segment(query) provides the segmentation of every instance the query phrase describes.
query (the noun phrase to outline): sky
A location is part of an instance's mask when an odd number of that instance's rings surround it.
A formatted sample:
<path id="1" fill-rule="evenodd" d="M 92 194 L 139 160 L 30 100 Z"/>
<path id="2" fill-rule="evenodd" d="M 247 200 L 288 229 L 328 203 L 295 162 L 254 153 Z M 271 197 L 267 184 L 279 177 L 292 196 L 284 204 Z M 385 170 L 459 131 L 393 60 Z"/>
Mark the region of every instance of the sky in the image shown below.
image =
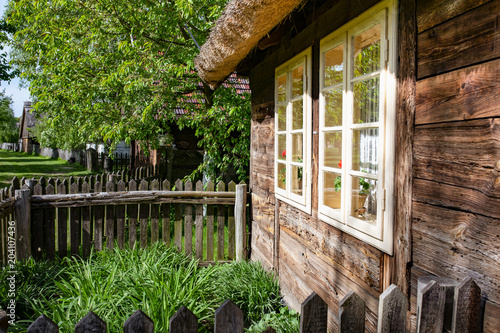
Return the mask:
<path id="1" fill-rule="evenodd" d="M 11 106 L 13 110 L 16 117 L 20 117 L 22 113 L 23 105 L 24 101 L 30 101 L 30 96 L 29 92 L 27 88 L 19 88 L 19 78 L 14 78 L 10 83 L 6 81 L 0 81 L 0 90 L 5 90 L 7 96 L 11 96 L 13 103 Z M 6 0 L 0 0 L 0 16 L 2 16 L 6 5 L 8 1 Z M 5 51 L 8 51 L 8 48 L 4 48 Z"/>

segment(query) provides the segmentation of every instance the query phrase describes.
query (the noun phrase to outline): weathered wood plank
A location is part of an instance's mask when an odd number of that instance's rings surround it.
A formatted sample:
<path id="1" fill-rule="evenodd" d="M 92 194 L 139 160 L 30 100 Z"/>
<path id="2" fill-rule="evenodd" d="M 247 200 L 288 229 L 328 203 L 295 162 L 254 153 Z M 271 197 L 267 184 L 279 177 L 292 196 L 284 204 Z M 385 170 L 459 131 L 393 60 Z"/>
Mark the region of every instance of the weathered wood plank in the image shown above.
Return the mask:
<path id="1" fill-rule="evenodd" d="M 56 222 L 55 217 L 55 213 L 56 213 L 54 208 L 49 208 L 44 211 L 45 226 L 44 231 L 45 248 L 47 254 L 47 258 L 51 260 L 55 258 L 55 242 L 56 238 L 55 231 L 55 224 Z M 51 184 L 49 179 L 48 185 L 47 185 L 45 190 L 47 195 L 54 194 L 55 190 L 53 185 Z"/>
<path id="2" fill-rule="evenodd" d="M 16 254 L 17 260 L 23 260 L 28 259 L 31 255 L 31 217 L 30 194 L 30 190 L 16 190 L 15 193 L 16 221 Z"/>
<path id="3" fill-rule="evenodd" d="M 228 299 L 217 309 L 215 313 L 214 330 L 215 333 L 244 333 L 244 326 L 243 313 L 232 301 Z"/>
<path id="4" fill-rule="evenodd" d="M 207 240 L 206 245 L 207 247 L 206 252 L 208 261 L 213 261 L 214 255 L 214 207 L 210 205 L 207 205 L 206 210 L 206 220 Z M 214 191 L 214 184 L 211 180 L 206 183 L 206 191 L 210 192 Z"/>
<path id="5" fill-rule="evenodd" d="M 28 333 L 58 333 L 59 329 L 58 325 L 49 318 L 46 316 L 42 314 L 28 327 L 27 332 Z M 7 332 L 7 330 L 4 331 Z"/>
<path id="6" fill-rule="evenodd" d="M 203 259 L 203 205 L 196 205 L 195 230 L 195 257 L 200 260 Z M 201 181 L 196 182 L 196 191 L 203 191 L 203 185 Z"/>
<path id="7" fill-rule="evenodd" d="M 175 214 L 174 235 L 174 243 L 178 250 L 181 251 L 182 249 L 182 230 L 183 218 L 182 220 L 183 206 L 179 204 L 175 206 Z M 179 191 L 183 191 L 183 183 L 182 181 L 178 179 L 175 183 L 175 190 L 181 192 Z"/>
<path id="8" fill-rule="evenodd" d="M 60 258 L 67 256 L 67 241 L 68 219 L 68 208 L 57 208 L 58 238 L 58 254 Z M 67 180 L 62 180 L 64 181 L 57 186 L 57 191 L 58 195 L 61 194 L 66 194 L 67 184 Z"/>
<path id="9" fill-rule="evenodd" d="M 150 204 L 142 204 L 139 206 L 140 240 L 140 245 L 143 249 L 147 247 L 148 243 L 148 219 L 150 215 Z M 139 191 L 147 191 L 149 186 L 146 180 L 142 179 L 139 186 Z"/>
<path id="10" fill-rule="evenodd" d="M 418 310 L 417 317 L 417 333 L 441 333 L 443 330 L 443 314 L 445 306 L 445 297 L 446 299 L 444 288 L 440 286 L 437 282 L 431 281 L 428 285 L 421 290 L 418 304 L 417 305 Z"/>
<path id="11" fill-rule="evenodd" d="M 87 257 L 90 255 L 92 235 L 91 230 L 91 207 L 81 207 L 82 219 L 82 253 L 83 257 Z M 90 193 L 90 183 L 84 182 L 81 189 L 82 193 Z"/>
<path id="12" fill-rule="evenodd" d="M 137 231 L 138 209 L 138 205 L 136 204 L 131 204 L 127 205 L 127 212 L 129 219 L 129 247 L 132 248 L 135 246 L 137 238 Z M 137 185 L 136 181 L 132 179 L 132 180 L 129 181 L 129 191 L 137 191 Z"/>
<path id="13" fill-rule="evenodd" d="M 160 206 L 156 204 L 152 204 L 150 210 L 152 211 L 150 212 L 151 218 L 151 244 L 155 243 L 159 241 L 159 212 Z M 151 190 L 155 191 L 159 191 L 160 190 L 160 186 L 159 181 L 156 179 L 151 182 Z"/>
<path id="14" fill-rule="evenodd" d="M 35 259 L 41 259 L 43 255 L 44 249 L 44 231 L 43 233 L 44 225 L 44 218 L 42 209 L 33 209 L 32 211 L 31 224 L 32 222 L 31 247 L 32 245 L 31 253 Z M 44 189 L 41 184 L 37 184 L 34 186 L 33 193 L 35 195 L 40 195 L 44 194 Z"/>
<path id="15" fill-rule="evenodd" d="M 76 324 L 75 329 L 75 333 L 85 333 L 89 332 L 96 333 L 107 333 L 107 324 L 100 318 L 96 314 L 89 310 L 89 313 Z"/>
<path id="16" fill-rule="evenodd" d="M 240 184 L 236 186 L 235 218 L 235 242 L 236 260 L 245 260 L 246 258 L 246 210 L 247 188 L 247 184 Z"/>
<path id="17" fill-rule="evenodd" d="M 170 228 L 171 230 L 170 223 L 170 204 L 163 204 L 161 205 L 162 213 L 162 238 L 163 242 L 169 246 L 170 244 Z M 168 180 L 164 180 L 162 184 L 162 190 L 165 191 L 169 191 L 171 190 L 170 183 Z"/>
<path id="18" fill-rule="evenodd" d="M 328 308 L 325 302 L 314 292 L 301 304 L 300 331 L 302 333 L 327 332 L 327 322 Z"/>
<path id="19" fill-rule="evenodd" d="M 363 299 L 353 291 L 350 291 L 339 303 L 339 332 L 344 333 L 365 333 L 365 311 L 366 305 Z"/>
<path id="20" fill-rule="evenodd" d="M 100 251 L 102 250 L 103 240 L 104 210 L 104 206 L 95 206 L 94 209 L 94 246 L 95 250 Z M 96 181 L 94 189 L 95 193 L 100 193 L 102 190 L 102 185 L 100 181 Z"/>
<path id="21" fill-rule="evenodd" d="M 224 233 L 225 225 L 225 208 L 222 204 L 217 207 L 217 260 L 224 260 L 225 237 Z M 221 181 L 217 185 L 217 192 L 225 192 L 225 183 Z"/>
<path id="22" fill-rule="evenodd" d="M 230 205 L 228 209 L 228 259 L 234 259 L 235 257 L 235 226 L 234 209 L 234 205 Z M 234 181 L 230 181 L 228 184 L 228 192 L 236 192 L 236 185 Z"/>
<path id="23" fill-rule="evenodd" d="M 497 1 L 492 1 L 454 18 L 418 35 L 418 78 L 428 77 L 459 68 L 472 65 L 494 59 L 500 57 L 500 32 L 498 28 L 498 14 L 500 11 L 500 3 Z"/>
<path id="24" fill-rule="evenodd" d="M 106 245 L 107 249 L 114 249 L 114 243 L 115 235 L 114 231 L 115 227 L 115 207 L 111 205 L 107 205 L 106 208 L 105 231 L 106 241 Z M 111 180 L 106 183 L 106 192 L 110 193 L 112 192 L 116 192 L 116 183 Z"/>
<path id="25" fill-rule="evenodd" d="M 185 217 L 184 236 L 184 250 L 185 254 L 190 255 L 193 251 L 193 241 L 192 243 L 193 235 L 193 205 L 185 205 L 185 214 L 184 212 Z M 192 191 L 193 187 L 192 181 L 187 180 L 184 185 L 184 191 Z"/>
<path id="26" fill-rule="evenodd" d="M 496 117 L 500 111 L 500 106 L 497 102 L 500 98 L 500 83 L 498 79 L 500 75 L 500 59 L 499 59 L 421 80 L 416 83 L 416 102 L 415 123 L 416 125 Z"/>
<path id="27" fill-rule="evenodd" d="M 453 1 L 445 0 L 420 0 L 417 2 L 416 11 L 418 28 L 418 32 L 422 32 L 448 20 L 490 1 L 491 0 L 457 0 Z"/>
<path id="28" fill-rule="evenodd" d="M 198 319 L 186 306 L 181 306 L 177 312 L 170 318 L 170 333 L 198 333 Z"/>
<path id="29" fill-rule="evenodd" d="M 145 313 L 140 310 L 138 310 L 126 320 L 124 324 L 124 333 L 154 333 L 154 324 L 151 318 L 148 317 Z"/>
<path id="30" fill-rule="evenodd" d="M 378 324 L 377 331 L 379 333 L 404 333 L 407 329 L 407 311 L 408 305 L 407 298 L 396 285 L 392 284 L 382 293 L 379 299 Z"/>
<path id="31" fill-rule="evenodd" d="M 126 206 L 124 205 L 115 206 L 116 218 L 117 243 L 119 248 L 119 249 L 123 249 L 125 244 L 125 214 Z M 126 191 L 126 184 L 121 179 L 117 184 L 117 190 L 118 192 L 122 192 Z"/>
<path id="32" fill-rule="evenodd" d="M 452 322 L 452 332 L 455 333 L 461 332 L 468 333 L 482 332 L 481 327 L 482 322 L 481 317 L 481 290 L 474 280 L 467 278 L 459 284 L 456 288 L 454 296 L 453 319 Z"/>
<path id="33" fill-rule="evenodd" d="M 79 252 L 81 240 L 81 209 L 76 207 L 74 208 L 70 208 L 70 232 L 71 252 L 73 256 L 79 255 Z M 70 186 L 69 190 L 70 194 L 76 194 L 80 192 L 79 189 L 78 184 L 75 180 Z"/>

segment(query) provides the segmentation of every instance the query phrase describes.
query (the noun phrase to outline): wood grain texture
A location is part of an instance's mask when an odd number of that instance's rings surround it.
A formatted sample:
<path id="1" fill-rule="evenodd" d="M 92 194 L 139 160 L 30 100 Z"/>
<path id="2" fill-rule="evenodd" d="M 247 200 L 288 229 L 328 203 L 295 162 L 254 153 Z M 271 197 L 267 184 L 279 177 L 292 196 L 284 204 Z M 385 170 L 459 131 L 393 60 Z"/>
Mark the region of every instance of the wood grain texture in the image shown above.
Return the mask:
<path id="1" fill-rule="evenodd" d="M 124 333 L 135 333 L 139 332 L 144 333 L 154 333 L 154 324 L 151 318 L 148 317 L 145 313 L 140 310 L 138 310 L 126 320 L 124 324 Z"/>
<path id="2" fill-rule="evenodd" d="M 300 331 L 302 333 L 309 333 L 326 332 L 327 328 L 327 322 L 328 308 L 326 303 L 314 292 L 301 304 Z"/>
<path id="3" fill-rule="evenodd" d="M 191 255 L 193 251 L 193 246 L 192 242 L 193 236 L 193 205 L 185 205 L 185 211 L 184 224 L 185 222 L 184 231 L 184 251 L 186 255 Z M 188 191 L 192 191 L 193 185 L 191 181 L 186 181 L 184 185 L 184 190 Z"/>
<path id="4" fill-rule="evenodd" d="M 454 296 L 453 318 L 452 325 L 452 332 L 456 333 L 461 332 L 472 333 L 481 332 L 480 328 L 481 320 L 481 290 L 472 278 L 468 278 L 463 281 L 456 288 Z"/>
<path id="5" fill-rule="evenodd" d="M 252 225 L 251 242 L 252 246 L 251 259 L 254 261 L 258 260 L 262 262 L 265 266 L 269 268 L 274 267 L 273 261 L 274 253 L 274 235 L 270 233 L 265 229 L 260 226 L 260 225 L 253 220 Z"/>
<path id="6" fill-rule="evenodd" d="M 418 81 L 416 85 L 417 92 L 416 99 L 415 125 L 455 121 L 494 117 L 498 116 L 500 112 L 500 72 L 500 58 L 481 64 L 469 67 Z"/>
<path id="7" fill-rule="evenodd" d="M 416 88 L 416 33 L 415 0 L 400 0 L 399 4 L 398 37 L 398 48 L 399 64 L 397 81 L 396 122 L 395 174 L 394 195 L 395 200 L 394 211 L 394 256 L 389 260 L 384 262 L 386 270 L 390 270 L 391 274 L 390 282 L 398 286 L 408 297 L 410 290 L 410 277 L 409 264 L 411 260 L 412 246 L 411 248 L 412 182 L 415 104 Z"/>
<path id="8" fill-rule="evenodd" d="M 31 218 L 30 195 L 30 190 L 16 190 L 14 196 L 15 200 L 16 222 L 16 230 L 15 234 L 16 240 L 16 259 L 21 260 L 28 259 L 31 255 Z"/>
<path id="9" fill-rule="evenodd" d="M 351 291 L 339 302 L 339 332 L 354 333 L 365 333 L 365 309 L 366 305 L 363 299 L 358 295 L 355 292 Z"/>
<path id="10" fill-rule="evenodd" d="M 177 312 L 170 318 L 170 333 L 194 333 L 198 332 L 198 319 L 186 306 L 181 306 Z"/>
<path id="11" fill-rule="evenodd" d="M 94 246 L 95 250 L 100 251 L 102 250 L 103 231 L 104 211 L 104 207 L 102 206 L 95 206 L 94 209 Z M 96 182 L 94 186 L 95 186 L 95 190 L 94 188 L 95 193 L 100 193 L 102 190 L 102 186 L 100 182 Z"/>
<path id="12" fill-rule="evenodd" d="M 82 253 L 83 257 L 87 257 L 90 255 L 92 235 L 91 230 L 91 207 L 85 207 L 81 209 L 82 219 Z M 90 184 L 85 181 L 82 185 L 82 193 L 90 193 Z"/>
<path id="13" fill-rule="evenodd" d="M 71 252 L 73 256 L 79 255 L 79 250 L 81 242 L 81 208 L 70 208 L 70 232 Z M 76 194 L 80 192 L 79 187 L 77 182 L 75 182 L 70 185 L 69 194 Z"/>
<path id="14" fill-rule="evenodd" d="M 96 333 L 107 333 L 107 324 L 99 317 L 90 310 L 89 313 L 76 324 L 75 329 L 75 333 L 85 333 L 89 332 Z"/>
<path id="15" fill-rule="evenodd" d="M 206 207 L 206 226 L 207 232 L 206 249 L 207 261 L 213 261 L 214 255 L 214 207 L 210 205 Z M 214 182 L 210 181 L 206 183 L 206 190 L 211 192 L 214 191 Z"/>
<path id="16" fill-rule="evenodd" d="M 139 207 L 139 227 L 140 247 L 144 249 L 148 246 L 148 218 L 150 215 L 150 204 L 140 204 Z M 139 185 L 139 191 L 148 191 L 148 182 L 143 179 Z"/>
<path id="17" fill-rule="evenodd" d="M 445 306 L 445 297 L 446 299 L 444 288 L 440 286 L 437 282 L 431 281 L 428 285 L 424 287 L 419 298 L 419 302 L 417 306 L 419 310 L 417 314 L 417 333 L 441 333 L 443 330 L 443 314 Z"/>
<path id="18" fill-rule="evenodd" d="M 472 9 L 490 1 L 491 0 L 456 0 L 452 1 L 446 0 L 418 0 L 416 8 L 418 31 L 422 32 L 439 24 L 455 17 Z"/>
<path id="19" fill-rule="evenodd" d="M 160 206 L 157 204 L 152 204 L 150 208 L 151 228 L 151 244 L 155 243 L 159 241 L 159 216 Z M 159 181 L 156 179 L 151 182 L 151 190 L 154 191 L 158 191 L 160 190 L 160 186 Z"/>
<path id="20" fill-rule="evenodd" d="M 57 208 L 57 225 L 58 233 L 57 237 L 58 243 L 58 253 L 59 257 L 63 257 L 67 256 L 67 235 L 68 225 L 67 221 L 68 215 L 68 208 Z M 57 186 L 57 194 L 66 194 L 67 181 L 65 180 Z"/>
<path id="21" fill-rule="evenodd" d="M 58 325 L 49 318 L 46 316 L 42 314 L 28 327 L 27 332 L 30 333 L 37 333 L 41 332 L 46 333 L 59 333 L 59 329 Z M 7 332 L 7 330 L 6 330 L 2 332 Z"/>
<path id="22" fill-rule="evenodd" d="M 195 255 L 197 259 L 203 259 L 203 237 L 204 239 L 203 231 L 204 227 L 203 216 L 203 205 L 196 205 L 195 230 Z M 196 182 L 196 191 L 203 191 L 203 185 L 201 181 Z"/>
<path id="23" fill-rule="evenodd" d="M 500 55 L 500 29 L 498 29 L 498 21 L 500 9 L 500 1 L 496 0 L 488 3 L 456 17 L 418 35 L 418 78 L 433 76 L 459 68 L 498 58 Z"/>
<path id="24" fill-rule="evenodd" d="M 44 215 L 45 223 L 44 232 L 45 246 L 47 253 L 47 258 L 51 260 L 55 258 L 55 242 L 56 238 L 55 231 L 55 222 L 56 224 L 55 214 L 56 212 L 54 208 L 49 208 L 44 211 Z M 49 183 L 46 187 L 46 194 L 54 194 L 55 190 L 53 185 Z"/>
<path id="25" fill-rule="evenodd" d="M 217 260 L 224 260 L 224 252 L 225 244 L 224 239 L 225 239 L 224 235 L 225 219 L 225 209 L 224 205 L 218 205 L 217 208 Z M 217 192 L 225 192 L 225 186 L 224 182 L 220 181 L 217 185 Z"/>
<path id="26" fill-rule="evenodd" d="M 229 206 L 228 211 L 228 259 L 234 259 L 235 257 L 235 225 L 234 210 L 234 206 Z M 234 181 L 232 181 L 228 183 L 228 192 L 236 192 L 236 185 Z"/>
<path id="27" fill-rule="evenodd" d="M 392 284 L 383 292 L 379 299 L 378 323 L 377 332 L 380 333 L 404 333 L 407 329 L 407 314 L 408 304 L 407 297 L 396 285 Z"/>
<path id="28" fill-rule="evenodd" d="M 39 209 L 33 209 L 32 211 L 31 224 L 32 238 L 31 247 L 32 245 L 31 253 L 35 259 L 41 259 L 43 255 L 42 248 L 43 250 L 44 236 L 44 221 L 43 210 Z M 43 194 L 44 187 L 40 184 L 36 184 L 33 190 L 33 194 L 39 195 Z"/>
<path id="29" fill-rule="evenodd" d="M 244 333 L 244 326 L 243 313 L 232 301 L 228 299 L 215 311 L 214 331 L 218 333 Z"/>

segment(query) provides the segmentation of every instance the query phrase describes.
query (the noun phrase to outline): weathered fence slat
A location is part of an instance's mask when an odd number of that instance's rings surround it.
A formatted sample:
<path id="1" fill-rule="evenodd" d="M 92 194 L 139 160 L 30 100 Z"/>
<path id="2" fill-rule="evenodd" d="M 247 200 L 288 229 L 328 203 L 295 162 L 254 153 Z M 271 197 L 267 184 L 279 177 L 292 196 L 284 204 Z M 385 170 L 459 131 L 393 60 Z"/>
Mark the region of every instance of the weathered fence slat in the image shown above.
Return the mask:
<path id="1" fill-rule="evenodd" d="M 33 209 L 31 218 L 32 234 L 32 246 L 31 253 L 35 259 L 41 259 L 43 255 L 43 251 L 42 253 L 44 238 L 43 236 L 44 232 L 44 224 L 43 209 Z M 38 195 L 42 195 L 44 188 L 40 183 L 35 185 L 33 190 L 33 194 Z"/>
<path id="2" fill-rule="evenodd" d="M 125 244 L 125 205 L 120 205 L 115 207 L 116 213 L 116 221 L 117 239 L 118 247 L 119 249 L 123 249 Z M 126 184 L 121 179 L 117 184 L 117 191 L 120 192 L 125 192 L 126 188 Z"/>
<path id="3" fill-rule="evenodd" d="M 45 226 L 44 229 L 45 249 L 46 247 L 47 258 L 51 260 L 55 258 L 55 208 L 49 208 L 44 211 Z M 54 186 L 50 182 L 50 178 L 48 184 L 45 189 L 46 194 L 54 194 Z"/>
<path id="4" fill-rule="evenodd" d="M 224 260 L 224 243 L 225 235 L 224 237 L 225 217 L 225 209 L 224 205 L 218 205 L 217 208 L 217 260 Z M 217 192 L 225 192 L 225 186 L 224 182 L 220 181 L 217 185 Z"/>
<path id="5" fill-rule="evenodd" d="M 396 285 L 390 285 L 381 295 L 379 299 L 378 322 L 377 333 L 397 333 L 406 331 L 407 315 L 407 301 L 406 297 Z"/>
<path id="6" fill-rule="evenodd" d="M 57 208 L 58 236 L 58 252 L 60 257 L 64 257 L 67 256 L 67 228 L 68 208 Z M 66 194 L 67 182 L 66 180 L 63 180 L 57 187 L 58 194 Z"/>
<path id="7" fill-rule="evenodd" d="M 302 303 L 301 307 L 300 332 L 303 333 L 326 332 L 327 326 L 327 320 L 328 308 L 325 302 L 314 292 Z"/>
<path id="8" fill-rule="evenodd" d="M 90 254 L 92 236 L 91 229 L 91 207 L 81 207 L 82 221 L 82 253 L 83 257 L 88 257 Z M 81 193 L 90 193 L 90 185 L 87 181 L 83 181 Z"/>
<path id="9" fill-rule="evenodd" d="M 194 333 L 198 332 L 198 319 L 186 306 L 181 306 L 177 312 L 170 318 L 170 333 Z"/>
<path id="10" fill-rule="evenodd" d="M 28 333 L 58 333 L 59 329 L 58 325 L 49 318 L 43 314 L 42 314 L 28 327 L 27 332 Z"/>
<path id="11" fill-rule="evenodd" d="M 90 332 L 95 333 L 106 333 L 107 329 L 107 325 L 101 318 L 91 311 L 75 325 L 75 333 L 86 333 Z"/>
<path id="12" fill-rule="evenodd" d="M 467 278 L 456 287 L 454 298 L 454 309 L 452 325 L 452 332 L 457 333 L 461 332 L 466 333 L 480 332 L 481 323 L 481 290 L 476 283 L 471 278 Z"/>
<path id="13" fill-rule="evenodd" d="M 102 241 L 103 237 L 103 232 L 104 210 L 104 206 L 95 206 L 94 209 L 94 247 L 97 251 L 101 251 L 103 247 Z M 94 191 L 99 194 L 102 190 L 102 184 L 100 181 L 96 181 Z"/>
<path id="14" fill-rule="evenodd" d="M 115 206 L 111 205 L 107 205 L 106 208 L 105 228 L 106 244 L 107 249 L 114 249 L 114 242 L 115 212 Z M 116 192 L 116 184 L 111 180 L 106 183 L 106 192 L 110 193 L 111 192 Z"/>
<path id="15" fill-rule="evenodd" d="M 358 295 L 354 291 L 350 291 L 339 303 L 339 332 L 346 333 L 363 333 L 365 330 L 365 309 L 366 305 L 364 300 Z"/>
<path id="16" fill-rule="evenodd" d="M 150 206 L 151 212 L 150 214 L 151 218 L 151 242 L 152 244 L 158 242 L 159 238 L 159 212 L 160 206 L 157 204 L 151 204 L 151 208 Z M 151 190 L 155 191 L 159 191 L 160 190 L 160 186 L 159 181 L 156 179 L 151 182 Z"/>
<path id="17" fill-rule="evenodd" d="M 240 184 L 236 186 L 235 216 L 235 233 L 236 255 L 236 260 L 246 260 L 246 255 L 245 251 L 246 247 L 246 208 L 247 186 L 246 184 Z"/>
<path id="18" fill-rule="evenodd" d="M 179 204 L 175 206 L 175 214 L 174 235 L 174 243 L 178 250 L 181 251 L 182 249 L 182 223 L 183 225 L 182 216 L 182 208 L 183 208 L 181 204 Z M 183 183 L 182 181 L 178 179 L 175 183 L 175 187 L 176 191 L 182 191 L 183 189 Z"/>
<path id="19" fill-rule="evenodd" d="M 243 313 L 239 307 L 235 305 L 232 301 L 228 299 L 217 309 L 215 313 L 214 330 L 215 333 L 244 333 L 244 326 Z"/>
<path id="20" fill-rule="evenodd" d="M 207 248 L 207 253 L 206 251 L 207 256 L 206 261 L 213 261 L 214 259 L 214 206 L 206 206 L 207 215 L 206 220 L 207 240 L 206 244 Z M 211 180 L 206 183 L 206 191 L 210 191 L 210 192 L 214 191 L 214 184 Z"/>
<path id="21" fill-rule="evenodd" d="M 124 333 L 154 333 L 154 324 L 152 320 L 145 313 L 138 309 L 134 314 L 127 319 L 124 324 Z"/>
<path id="22" fill-rule="evenodd" d="M 164 243 L 168 246 L 170 245 L 170 204 L 163 204 L 161 205 L 162 213 L 162 239 Z M 164 180 L 162 184 L 162 187 L 163 191 L 169 191 L 171 190 L 170 183 L 168 180 Z"/>
<path id="23" fill-rule="evenodd" d="M 17 221 L 16 226 L 16 253 L 18 260 L 27 259 L 31 254 L 31 227 L 30 222 L 31 218 L 30 195 L 30 190 L 16 190 L 15 194 L 16 216 Z"/>
<path id="24" fill-rule="evenodd" d="M 138 209 L 138 205 L 136 204 L 129 204 L 131 205 L 127 205 L 127 210 L 129 221 L 129 248 L 133 248 L 136 243 L 137 237 L 137 227 Z M 132 180 L 129 181 L 129 191 L 137 191 L 137 185 L 136 181 L 132 179 Z"/>
<path id="25" fill-rule="evenodd" d="M 196 242 L 195 247 L 195 258 L 202 260 L 203 258 L 203 205 L 197 204 L 195 210 L 196 208 L 195 226 L 196 224 L 195 231 L 195 238 Z M 203 191 L 203 185 L 201 181 L 196 182 L 196 191 Z"/>
<path id="26" fill-rule="evenodd" d="M 445 306 L 445 299 L 446 297 L 444 288 L 439 285 L 436 281 L 431 281 L 420 291 L 421 293 L 417 306 L 417 333 L 421 333 L 442 332 L 443 328 L 443 314 Z"/>
<path id="27" fill-rule="evenodd" d="M 140 234 L 140 247 L 142 248 L 146 248 L 148 244 L 148 218 L 150 213 L 149 208 L 150 210 L 150 205 L 148 204 L 142 204 L 139 206 Z M 147 181 L 143 179 L 140 183 L 139 186 L 139 190 L 142 191 L 147 191 L 149 185 Z"/>
<path id="28" fill-rule="evenodd" d="M 72 255 L 79 255 L 79 250 L 81 238 L 80 208 L 70 208 L 70 231 L 71 251 Z M 75 194 L 79 193 L 78 182 L 73 182 L 70 186 L 70 194 Z"/>
<path id="29" fill-rule="evenodd" d="M 190 255 L 192 252 L 193 246 L 192 242 L 193 220 L 193 205 L 185 205 L 185 211 L 184 216 L 185 216 L 184 239 L 185 243 L 184 244 L 184 248 L 185 254 Z M 192 191 L 192 182 L 188 180 L 184 185 L 184 191 Z"/>

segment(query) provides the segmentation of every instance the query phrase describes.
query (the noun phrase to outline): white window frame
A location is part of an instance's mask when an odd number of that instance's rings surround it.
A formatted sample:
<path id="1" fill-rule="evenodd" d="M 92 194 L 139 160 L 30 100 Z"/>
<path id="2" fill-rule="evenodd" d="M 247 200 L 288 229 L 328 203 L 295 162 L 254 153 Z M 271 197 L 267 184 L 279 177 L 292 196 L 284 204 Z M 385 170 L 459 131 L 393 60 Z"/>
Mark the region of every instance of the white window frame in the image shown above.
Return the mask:
<path id="1" fill-rule="evenodd" d="M 320 43 L 320 65 L 319 156 L 318 195 L 318 215 L 320 219 L 372 245 L 389 254 L 393 255 L 393 227 L 394 213 L 393 208 L 395 147 L 396 91 L 396 55 L 397 36 L 396 25 L 397 21 L 396 0 L 387 0 L 375 6 L 355 19 L 326 37 Z M 378 156 L 378 170 L 376 176 L 366 175 L 360 171 L 351 171 L 352 159 L 348 152 L 352 151 L 352 130 L 365 128 L 364 124 L 352 124 L 352 112 L 353 106 L 352 81 L 358 81 L 352 78 L 352 71 L 353 67 L 351 50 L 353 37 L 379 23 L 381 24 L 380 70 L 375 75 L 379 75 L 380 81 L 379 122 L 370 124 L 377 126 L 379 133 Z M 344 45 L 343 66 L 344 70 L 342 88 L 343 92 L 342 105 L 342 126 L 326 128 L 324 122 L 325 103 L 324 92 L 329 89 L 324 87 L 324 53 L 342 44 Z M 363 177 L 377 180 L 377 219 L 374 225 L 350 215 L 352 186 L 351 176 Z M 330 168 L 324 166 L 324 137 L 325 131 L 342 130 L 342 168 Z M 323 171 L 342 173 L 341 199 L 341 209 L 337 210 L 323 204 L 324 187 Z"/>
<path id="2" fill-rule="evenodd" d="M 311 84 L 310 74 L 312 70 L 311 48 L 310 47 L 275 69 L 275 151 L 274 156 L 275 192 L 276 198 L 281 200 L 311 215 L 311 190 L 312 174 L 311 170 L 312 124 L 312 102 L 311 93 L 312 89 Z M 301 196 L 292 192 L 289 181 L 286 185 L 286 191 L 278 186 L 279 176 L 278 163 L 283 163 L 283 159 L 278 161 L 279 150 L 278 143 L 278 134 L 286 134 L 286 150 L 291 151 L 293 130 L 292 129 L 292 101 L 298 98 L 291 98 L 291 76 L 292 70 L 302 65 L 304 66 L 303 95 L 303 169 L 302 173 L 303 183 L 303 195 Z M 287 96 L 285 102 L 278 103 L 278 78 L 287 72 Z M 278 131 L 278 106 L 286 105 L 286 131 Z M 292 153 L 286 153 L 286 179 L 292 179 L 291 174 L 292 166 L 298 164 L 292 161 Z"/>

